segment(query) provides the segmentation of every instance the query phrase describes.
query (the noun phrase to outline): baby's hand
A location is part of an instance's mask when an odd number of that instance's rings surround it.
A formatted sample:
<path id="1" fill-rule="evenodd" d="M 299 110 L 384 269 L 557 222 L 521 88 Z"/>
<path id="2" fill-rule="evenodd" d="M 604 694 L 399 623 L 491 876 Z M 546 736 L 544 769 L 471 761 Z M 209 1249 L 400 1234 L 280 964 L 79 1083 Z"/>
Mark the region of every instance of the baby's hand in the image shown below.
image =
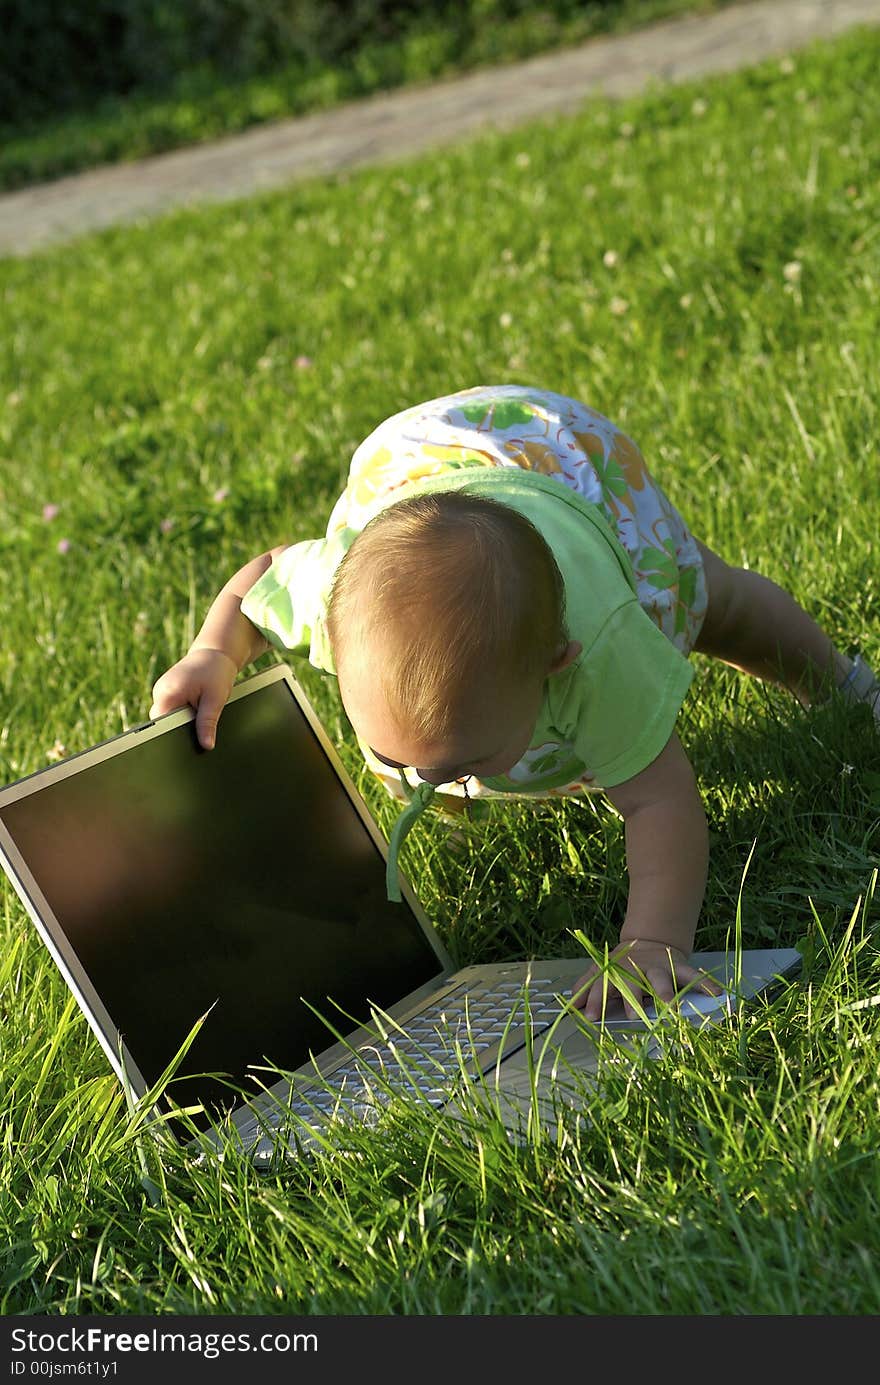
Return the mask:
<path id="1" fill-rule="evenodd" d="M 234 684 L 238 669 L 233 659 L 221 651 L 208 648 L 192 650 L 158 679 L 152 690 L 153 700 L 149 717 L 154 718 L 181 707 L 188 705 L 196 710 L 196 732 L 200 745 L 205 749 L 211 749 L 215 743 L 217 722 Z"/>
<path id="2" fill-rule="evenodd" d="M 640 1018 L 632 1001 L 644 1006 L 656 1000 L 671 1001 L 681 991 L 721 994 L 723 988 L 711 976 L 690 966 L 684 953 L 677 948 L 653 940 L 636 939 L 621 944 L 610 956 L 616 966 L 605 976 L 596 965 L 592 967 L 575 983 L 572 992 L 572 1006 L 583 1010 L 586 1018 L 596 1021 L 620 1016 L 621 1012 L 629 1019 Z"/>

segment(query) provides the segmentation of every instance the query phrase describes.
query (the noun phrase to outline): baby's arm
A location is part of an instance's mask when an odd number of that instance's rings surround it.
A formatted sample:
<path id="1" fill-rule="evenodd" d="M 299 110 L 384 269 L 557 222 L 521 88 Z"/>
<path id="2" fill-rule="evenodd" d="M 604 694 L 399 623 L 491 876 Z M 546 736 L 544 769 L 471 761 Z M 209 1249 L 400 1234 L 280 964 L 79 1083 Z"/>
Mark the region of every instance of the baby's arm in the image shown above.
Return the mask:
<path id="1" fill-rule="evenodd" d="M 200 744 L 206 749 L 213 748 L 217 723 L 240 668 L 255 659 L 268 648 L 267 641 L 241 611 L 241 600 L 268 568 L 276 555 L 284 551 L 283 545 L 253 559 L 239 570 L 224 586 L 211 605 L 200 630 L 186 655 L 159 678 L 153 688 L 153 700 L 150 716 L 155 717 L 187 704 L 196 709 L 196 730 Z"/>
<path id="2" fill-rule="evenodd" d="M 608 798 L 624 819 L 629 886 L 628 903 L 615 958 L 632 976 L 632 992 L 637 999 L 646 998 L 644 980 L 658 997 L 668 1000 L 688 982 L 697 981 L 696 989 L 716 991 L 718 986 L 688 965 L 705 890 L 708 864 L 708 835 L 705 815 L 692 768 L 675 733 L 660 754 L 642 773 L 606 792 Z M 576 995 L 585 986 L 576 1003 L 583 1007 L 588 1018 L 599 1019 L 603 1010 L 603 982 L 593 969 L 577 982 Z M 618 993 L 610 980 L 606 991 L 613 999 Z M 633 1008 L 624 1000 L 625 1013 L 635 1016 Z"/>

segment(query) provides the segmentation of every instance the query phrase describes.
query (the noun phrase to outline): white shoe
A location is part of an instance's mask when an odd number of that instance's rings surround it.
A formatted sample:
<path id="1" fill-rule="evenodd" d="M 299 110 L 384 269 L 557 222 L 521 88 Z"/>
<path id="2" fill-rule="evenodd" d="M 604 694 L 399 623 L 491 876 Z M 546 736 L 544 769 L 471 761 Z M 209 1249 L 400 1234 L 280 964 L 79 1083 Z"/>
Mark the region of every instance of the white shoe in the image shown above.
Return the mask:
<path id="1" fill-rule="evenodd" d="M 871 708 L 875 722 L 880 728 L 880 681 L 857 653 L 852 660 L 851 668 L 842 682 L 838 684 L 837 691 L 850 703 L 867 703 Z"/>

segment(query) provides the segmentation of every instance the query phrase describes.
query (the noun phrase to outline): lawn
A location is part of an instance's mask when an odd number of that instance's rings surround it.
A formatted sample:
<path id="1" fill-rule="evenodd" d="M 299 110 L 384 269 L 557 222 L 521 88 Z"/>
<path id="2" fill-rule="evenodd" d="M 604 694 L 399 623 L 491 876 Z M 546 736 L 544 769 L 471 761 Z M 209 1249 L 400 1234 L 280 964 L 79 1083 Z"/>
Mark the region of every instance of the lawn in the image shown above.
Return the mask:
<path id="1" fill-rule="evenodd" d="M 0 777 L 5 783 L 145 719 L 153 679 L 181 654 L 225 577 L 263 548 L 321 533 L 355 445 L 382 417 L 419 400 L 482 381 L 537 384 L 582 398 L 626 427 L 697 534 L 715 550 L 787 584 L 841 645 L 880 665 L 877 489 L 880 128 L 880 33 L 869 29 L 754 70 L 478 139 L 433 157 L 104 233 L 37 257 L 0 263 L 3 305 L 0 459 L 3 639 L 0 645 Z M 0 1311 L 5 1313 L 528 1314 L 875 1314 L 880 1300 L 880 1117 L 876 869 L 880 836 L 880 744 L 868 714 L 831 705 L 804 714 L 790 698 L 699 658 L 679 729 L 699 776 L 712 831 L 712 866 L 698 946 L 801 946 L 804 979 L 740 1019 L 682 1039 L 665 1061 L 610 1071 L 600 1091 L 583 1093 L 586 1117 L 516 1146 L 488 1111 L 459 1127 L 400 1100 L 374 1129 L 347 1129 L 315 1160 L 260 1176 L 233 1152 L 204 1165 L 136 1142 L 114 1079 L 11 888 L 1 890 Z M 600 945 L 615 939 L 626 891 L 621 824 L 601 802 L 508 809 L 452 847 L 440 822 L 423 825 L 406 841 L 403 863 L 457 963 L 577 953 L 576 928 Z M 386 830 L 395 816 L 364 776 L 331 680 L 298 663 L 296 669 Z M 159 1193 L 146 1195 L 139 1152 Z"/>

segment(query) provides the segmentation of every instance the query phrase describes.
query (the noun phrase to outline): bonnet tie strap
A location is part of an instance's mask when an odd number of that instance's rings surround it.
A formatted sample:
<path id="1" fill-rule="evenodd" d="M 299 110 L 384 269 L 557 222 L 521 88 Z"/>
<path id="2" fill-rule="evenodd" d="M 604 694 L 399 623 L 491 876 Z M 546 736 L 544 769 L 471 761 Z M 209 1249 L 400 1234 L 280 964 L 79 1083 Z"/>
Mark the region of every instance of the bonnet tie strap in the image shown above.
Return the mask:
<path id="1" fill-rule="evenodd" d="M 398 859 L 403 840 L 417 819 L 430 804 L 435 794 L 435 786 L 426 782 L 419 783 L 415 789 L 411 789 L 401 772 L 401 778 L 410 800 L 395 822 L 389 841 L 386 875 L 386 890 L 389 901 L 401 902 Z"/>

